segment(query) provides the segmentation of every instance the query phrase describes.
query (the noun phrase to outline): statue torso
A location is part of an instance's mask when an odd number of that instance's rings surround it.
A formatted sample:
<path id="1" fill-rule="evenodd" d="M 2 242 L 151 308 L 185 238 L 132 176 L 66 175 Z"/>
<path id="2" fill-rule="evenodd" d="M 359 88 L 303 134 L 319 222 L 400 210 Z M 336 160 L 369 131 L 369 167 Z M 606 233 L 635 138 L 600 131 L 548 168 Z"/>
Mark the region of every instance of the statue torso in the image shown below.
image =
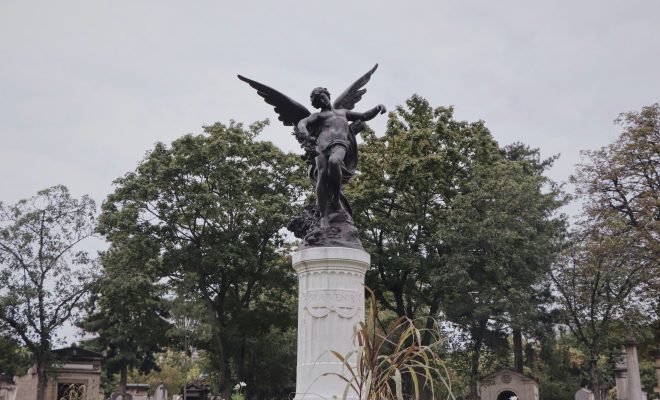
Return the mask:
<path id="1" fill-rule="evenodd" d="M 327 150 L 335 145 L 341 145 L 348 149 L 349 143 L 348 137 L 349 133 L 349 125 L 346 116 L 346 110 L 329 110 L 318 112 L 318 119 L 313 131 L 317 132 L 317 151 L 320 153 Z"/>

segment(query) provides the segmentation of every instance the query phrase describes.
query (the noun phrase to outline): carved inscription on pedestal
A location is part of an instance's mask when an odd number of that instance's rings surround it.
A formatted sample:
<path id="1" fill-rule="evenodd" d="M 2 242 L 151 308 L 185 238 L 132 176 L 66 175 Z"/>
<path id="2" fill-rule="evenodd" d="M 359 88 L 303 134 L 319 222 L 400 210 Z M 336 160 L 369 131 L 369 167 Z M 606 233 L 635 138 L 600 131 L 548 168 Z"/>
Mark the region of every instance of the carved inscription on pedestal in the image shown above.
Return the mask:
<path id="1" fill-rule="evenodd" d="M 361 293 L 353 290 L 329 289 L 312 290 L 302 294 L 303 306 L 312 317 L 317 318 L 322 318 L 328 315 L 329 313 L 334 312 L 340 317 L 345 318 L 351 318 L 356 315 L 360 308 Z"/>

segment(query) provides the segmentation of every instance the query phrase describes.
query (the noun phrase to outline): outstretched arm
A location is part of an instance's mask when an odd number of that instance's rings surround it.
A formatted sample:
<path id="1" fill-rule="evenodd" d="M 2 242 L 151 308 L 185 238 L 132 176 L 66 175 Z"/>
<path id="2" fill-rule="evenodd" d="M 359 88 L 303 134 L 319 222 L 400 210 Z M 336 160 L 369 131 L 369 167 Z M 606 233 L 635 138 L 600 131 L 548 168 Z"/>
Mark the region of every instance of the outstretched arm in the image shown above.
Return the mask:
<path id="1" fill-rule="evenodd" d="M 384 105 L 380 104 L 379 105 L 363 113 L 351 111 L 346 111 L 346 116 L 347 120 L 352 121 L 360 120 L 364 121 L 368 121 L 372 119 L 380 113 L 381 114 L 385 113 L 386 109 Z"/>

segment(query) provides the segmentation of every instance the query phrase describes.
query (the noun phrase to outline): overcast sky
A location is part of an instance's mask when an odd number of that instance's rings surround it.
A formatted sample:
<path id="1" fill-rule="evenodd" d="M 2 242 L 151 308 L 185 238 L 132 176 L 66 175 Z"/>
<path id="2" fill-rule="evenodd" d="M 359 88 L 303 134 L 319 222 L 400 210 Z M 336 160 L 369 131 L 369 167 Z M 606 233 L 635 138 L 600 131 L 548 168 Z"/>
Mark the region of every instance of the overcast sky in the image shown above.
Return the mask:
<path id="1" fill-rule="evenodd" d="M 167 143 L 186 133 L 201 133 L 201 126 L 232 119 L 246 123 L 267 118 L 272 122 L 262 136 L 288 151 L 298 151 L 297 143 L 269 108 L 247 85 L 235 78 L 238 73 L 273 86 L 306 105 L 311 88 L 323 85 L 336 95 L 377 62 L 381 65 L 368 85 L 368 93 L 356 109 L 365 109 L 382 102 L 391 110 L 416 92 L 436 106 L 455 105 L 455 117 L 471 121 L 482 119 L 502 146 L 518 140 L 541 149 L 544 156 L 562 153 L 550 177 L 560 182 L 568 179 L 582 149 L 593 149 L 611 142 L 619 133 L 612 121 L 620 113 L 660 101 L 660 0 L 486 1 L 237 1 L 0 1 L 0 201 L 10 204 L 55 184 L 65 184 L 75 195 L 90 194 L 99 204 L 112 189 L 112 180 L 134 169 L 147 150 L 159 141 Z M 379 117 L 370 125 L 381 133 L 386 119 Z"/>

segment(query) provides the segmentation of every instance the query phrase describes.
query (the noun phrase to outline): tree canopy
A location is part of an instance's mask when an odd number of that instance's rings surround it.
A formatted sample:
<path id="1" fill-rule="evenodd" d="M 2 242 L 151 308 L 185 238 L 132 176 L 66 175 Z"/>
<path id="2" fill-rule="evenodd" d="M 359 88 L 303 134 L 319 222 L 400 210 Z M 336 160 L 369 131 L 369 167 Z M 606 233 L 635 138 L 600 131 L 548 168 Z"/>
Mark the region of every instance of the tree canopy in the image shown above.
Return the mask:
<path id="1" fill-rule="evenodd" d="M 38 383 L 37 400 L 43 400 L 46 377 L 46 369 L 56 330 L 76 316 L 93 281 L 94 275 L 89 267 L 91 261 L 86 252 L 79 249 L 79 243 L 92 235 L 95 227 L 95 203 L 87 196 L 77 199 L 73 198 L 65 186 L 56 186 L 39 191 L 35 196 L 12 205 L 0 204 L 0 264 L 3 268 L 0 272 L 0 325 L 21 341 L 32 354 L 37 366 Z"/>

